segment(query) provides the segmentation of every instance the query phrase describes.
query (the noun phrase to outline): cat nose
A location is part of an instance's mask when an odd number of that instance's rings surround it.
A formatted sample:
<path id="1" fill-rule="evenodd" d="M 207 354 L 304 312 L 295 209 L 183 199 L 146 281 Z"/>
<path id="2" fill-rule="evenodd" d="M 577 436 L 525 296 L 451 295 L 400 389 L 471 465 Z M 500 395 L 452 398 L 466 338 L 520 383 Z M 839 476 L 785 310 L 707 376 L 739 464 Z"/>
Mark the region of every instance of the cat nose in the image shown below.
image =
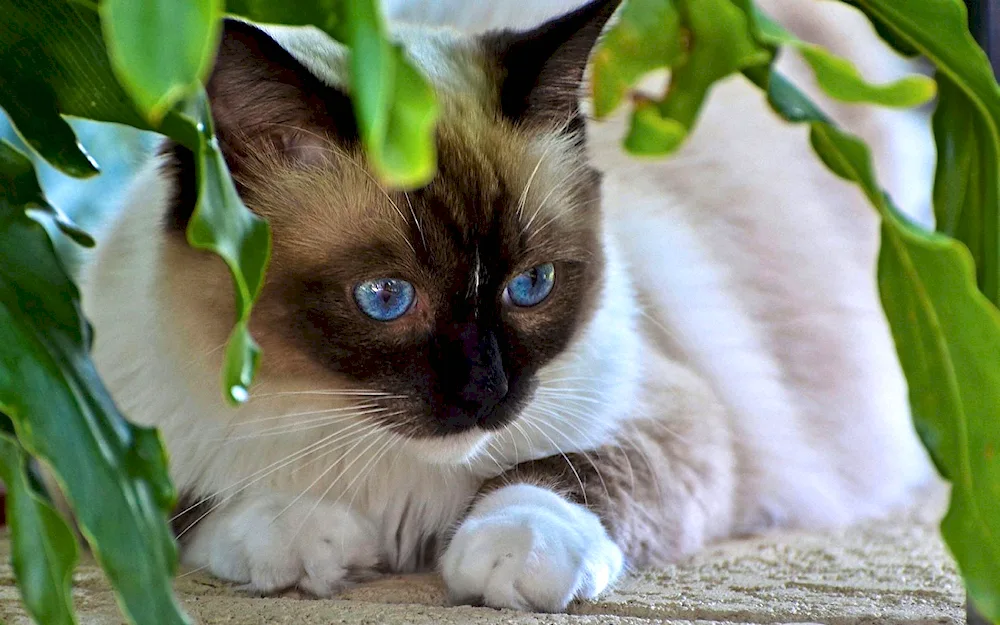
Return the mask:
<path id="1" fill-rule="evenodd" d="M 493 367 L 487 367 L 476 365 L 469 371 L 467 384 L 459 391 L 459 396 L 464 403 L 491 407 L 505 398 L 508 391 L 508 380 L 501 367 L 498 371 Z"/>
<path id="2" fill-rule="evenodd" d="M 465 414 L 466 427 L 473 427 L 481 420 L 489 417 L 495 407 L 507 396 L 509 389 L 508 379 L 504 370 L 500 346 L 496 334 L 491 330 L 474 323 L 452 325 L 442 342 L 440 355 L 447 360 L 441 363 L 449 372 L 443 390 L 448 402 Z"/>
<path id="3" fill-rule="evenodd" d="M 461 332 L 462 351 L 468 367 L 465 383 L 457 394 L 463 403 L 491 407 L 503 399 L 508 393 L 508 381 L 503 367 L 500 349 L 495 333 L 491 331 L 480 332 L 478 328 L 470 324 Z"/>

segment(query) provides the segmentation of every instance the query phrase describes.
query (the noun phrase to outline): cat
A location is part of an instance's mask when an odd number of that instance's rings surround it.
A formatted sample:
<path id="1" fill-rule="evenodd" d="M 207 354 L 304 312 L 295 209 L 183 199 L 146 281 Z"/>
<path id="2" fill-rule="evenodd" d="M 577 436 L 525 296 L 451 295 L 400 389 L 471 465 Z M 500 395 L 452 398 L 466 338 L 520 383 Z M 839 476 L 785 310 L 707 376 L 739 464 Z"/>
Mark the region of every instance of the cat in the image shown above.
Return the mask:
<path id="1" fill-rule="evenodd" d="M 399 26 L 398 35 L 438 93 L 437 172 L 428 185 L 405 193 L 383 187 L 365 157 L 349 96 L 345 50 L 313 29 L 254 25 L 227 18 L 214 70 L 207 84 L 221 148 L 246 205 L 272 224 L 274 244 L 270 269 L 250 325 L 264 357 L 248 403 L 236 409 L 225 404 L 218 378 L 234 314 L 232 284 L 222 260 L 189 247 L 184 234 L 197 197 L 193 159 L 184 148 L 168 142 L 137 178 L 124 208 L 80 276 L 85 310 L 95 327 L 94 360 L 125 415 L 160 430 L 181 499 L 173 520 L 184 563 L 264 595 L 295 587 L 322 598 L 378 573 L 438 569 L 453 601 L 535 611 L 563 611 L 574 599 L 592 599 L 612 586 L 625 570 L 671 563 L 715 540 L 771 528 L 845 523 L 890 509 L 927 477 L 925 461 L 906 419 L 903 395 L 854 413 L 840 411 L 810 421 L 817 411 L 771 401 L 755 409 L 717 383 L 730 363 L 734 377 L 774 364 L 734 341 L 730 357 L 709 363 L 689 345 L 699 334 L 671 312 L 693 288 L 708 292 L 702 325 L 730 338 L 748 318 L 684 240 L 689 224 L 674 225 L 661 200 L 651 200 L 595 167 L 593 130 L 579 99 L 589 55 L 619 2 L 596 0 L 532 29 L 494 31 L 470 36 L 447 30 Z M 824 341 L 829 323 L 790 315 L 801 326 L 787 337 L 787 350 L 814 359 L 817 372 L 835 370 L 823 359 L 841 352 Z M 698 164 L 667 172 L 679 191 L 698 197 Z M 884 326 L 858 335 L 892 350 Z"/>

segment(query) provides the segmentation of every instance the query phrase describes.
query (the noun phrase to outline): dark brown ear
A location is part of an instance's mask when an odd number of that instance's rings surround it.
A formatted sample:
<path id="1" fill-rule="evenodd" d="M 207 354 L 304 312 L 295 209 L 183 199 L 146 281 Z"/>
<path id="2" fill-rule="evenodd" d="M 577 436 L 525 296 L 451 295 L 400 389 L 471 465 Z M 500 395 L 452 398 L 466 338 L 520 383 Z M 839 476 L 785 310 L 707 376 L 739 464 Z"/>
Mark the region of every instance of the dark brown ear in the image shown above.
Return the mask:
<path id="1" fill-rule="evenodd" d="M 326 152 L 331 141 L 345 148 L 358 141 L 358 132 L 349 96 L 319 80 L 263 30 L 239 20 L 226 19 L 215 65 L 206 86 L 212 109 L 217 136 L 229 169 L 237 178 L 251 157 L 264 151 L 275 152 L 294 161 L 313 162 Z M 164 149 L 172 155 L 167 166 L 177 178 L 177 195 L 171 221 L 172 225 L 184 229 L 194 208 L 196 190 L 192 155 L 181 146 L 169 145 Z"/>
<path id="2" fill-rule="evenodd" d="M 570 124 L 569 128 L 575 130 L 582 126 L 578 103 L 579 93 L 589 55 L 604 26 L 619 4 L 621 0 L 596 0 L 527 32 L 498 31 L 483 35 L 482 42 L 488 59 L 494 59 L 499 73 L 499 95 L 501 114 L 516 123 Z"/>
<path id="3" fill-rule="evenodd" d="M 224 146 L 236 157 L 242 149 L 269 143 L 279 149 L 293 151 L 315 133 L 348 142 L 357 140 L 357 129 L 349 97 L 337 89 L 327 85 L 317 78 L 274 40 L 260 29 L 241 21 L 227 18 L 214 68 L 206 87 L 211 102 L 218 135 Z"/>

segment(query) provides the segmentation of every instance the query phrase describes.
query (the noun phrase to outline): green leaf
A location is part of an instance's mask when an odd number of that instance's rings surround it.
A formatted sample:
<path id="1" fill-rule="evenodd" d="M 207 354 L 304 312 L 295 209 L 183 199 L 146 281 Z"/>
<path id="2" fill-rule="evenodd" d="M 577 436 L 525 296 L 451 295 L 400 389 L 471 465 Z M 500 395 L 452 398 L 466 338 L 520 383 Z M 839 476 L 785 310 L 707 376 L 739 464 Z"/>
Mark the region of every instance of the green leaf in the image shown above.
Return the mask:
<path id="1" fill-rule="evenodd" d="M 679 147 L 687 137 L 688 129 L 676 120 L 662 117 L 655 102 L 641 100 L 636 102 L 628 134 L 624 142 L 624 146 L 627 151 L 635 155 L 648 156 L 660 156 L 671 153 Z"/>
<path id="2" fill-rule="evenodd" d="M 1000 222 L 1000 91 L 987 58 L 968 30 L 966 8 L 961 0 L 854 0 L 850 3 L 858 7 L 876 23 L 932 61 L 936 67 L 942 100 L 940 109 L 935 113 L 934 130 L 939 154 L 934 196 L 936 216 L 947 232 L 960 238 L 976 254 L 978 282 L 981 290 L 996 305 L 1000 305 L 1000 248 L 998 244 Z M 958 190 L 965 199 L 960 203 L 946 194 Z"/>
<path id="3" fill-rule="evenodd" d="M 886 84 L 877 85 L 867 82 L 856 67 L 848 60 L 837 56 L 822 47 L 802 41 L 754 7 L 754 18 L 758 40 L 774 47 L 788 46 L 796 49 L 812 69 L 820 88 L 829 96 L 840 101 L 856 103 L 870 103 L 888 107 L 908 108 L 924 104 L 935 96 L 936 83 L 928 77 L 919 75 L 908 76 Z"/>
<path id="4" fill-rule="evenodd" d="M 327 33 L 332 32 L 339 20 L 339 5 L 344 0 L 313 0 L 308 2 L 282 3 L 271 0 L 226 0 L 226 11 L 231 14 L 242 16 L 255 22 L 296 26 L 313 25 Z"/>
<path id="5" fill-rule="evenodd" d="M 401 188 L 416 188 L 429 182 L 436 172 L 436 146 L 434 132 L 438 111 L 435 93 L 424 77 L 406 58 L 404 48 L 394 43 L 391 47 L 391 61 L 387 63 L 395 68 L 392 91 L 387 95 L 377 92 L 371 100 L 356 99 L 355 109 L 360 112 L 365 105 L 372 108 L 361 114 L 370 117 L 370 153 L 376 172 L 391 185 Z M 369 63 L 361 51 L 352 54 L 352 80 L 360 86 L 360 76 L 367 76 Z M 384 125 L 385 131 L 379 130 Z"/>
<path id="6" fill-rule="evenodd" d="M 157 125 L 174 105 L 193 94 L 207 76 L 214 60 L 219 37 L 223 0 L 101 0 L 100 7 L 104 36 L 115 73 L 139 108 L 153 125 Z"/>
<path id="7" fill-rule="evenodd" d="M 684 0 L 680 5 L 684 23 L 690 34 L 689 54 L 684 62 L 675 68 L 667 95 L 659 106 L 661 116 L 675 120 L 688 129 L 692 128 L 701 106 L 712 84 L 744 68 L 767 63 L 771 58 L 769 51 L 762 47 L 751 37 L 747 15 L 730 0 Z"/>
<path id="8" fill-rule="evenodd" d="M 0 0 L 0 53 L 0 79 L 7 88 L 0 90 L 0 101 L 23 137 L 29 134 L 12 110 L 32 112 L 39 109 L 44 125 L 66 123 L 51 116 L 57 112 L 64 115 L 125 124 L 147 130 L 153 129 L 137 111 L 129 96 L 117 82 L 101 36 L 101 24 L 95 7 L 83 1 L 57 0 Z M 53 165 L 59 166 L 49 153 L 39 150 L 39 154 Z M 44 130 L 42 122 L 37 123 Z"/>
<path id="9" fill-rule="evenodd" d="M 10 416 L 23 449 L 50 467 L 71 506 L 83 534 L 115 588 L 124 609 L 134 623 L 180 625 L 188 623 L 172 594 L 171 581 L 176 566 L 177 550 L 165 516 L 174 496 L 167 484 L 165 456 L 154 431 L 126 423 L 105 390 L 89 358 L 90 330 L 80 314 L 78 293 L 57 257 L 50 235 L 59 232 L 43 212 L 29 210 L 45 203 L 30 162 L 5 142 L 0 142 L 0 170 L 4 184 L 0 200 L 0 347 L 0 410 Z"/>
<path id="10" fill-rule="evenodd" d="M 96 7 L 81 0 L 0 0 L 0 13 L 6 16 L 0 25 L 0 50 L 17 47 L 23 64 L 48 89 L 37 92 L 27 89 L 0 95 L 14 102 L 15 107 L 28 111 L 37 106 L 43 111 L 53 103 L 38 94 L 50 94 L 60 114 L 130 125 L 140 129 L 160 131 L 195 152 L 201 195 L 188 231 L 188 239 L 194 246 L 220 253 L 232 273 L 236 292 L 237 324 L 226 352 L 223 380 L 226 397 L 232 402 L 244 397 L 261 355 L 247 331 L 246 319 L 262 283 L 270 250 L 270 235 L 266 226 L 247 209 L 239 199 L 211 132 L 211 119 L 203 90 L 198 88 L 184 101 L 165 115 L 160 125 L 155 127 L 136 112 L 129 96 L 117 82 L 101 34 L 101 23 Z M 0 65 L 0 75 L 7 81 L 8 67 Z M 39 152 L 47 160 L 50 154 Z"/>
<path id="11" fill-rule="evenodd" d="M 767 63 L 772 57 L 770 50 L 760 45 L 750 34 L 747 14 L 730 0 L 629 0 L 621 12 L 628 19 L 619 20 L 609 31 L 610 44 L 603 44 L 595 54 L 601 66 L 592 79 L 593 94 L 600 96 L 600 113 L 608 113 L 623 98 L 625 87 L 639 78 L 646 70 L 669 65 L 672 69 L 669 87 L 664 97 L 652 106 L 650 100 L 643 98 L 638 101 L 632 117 L 632 125 L 625 142 L 626 149 L 637 154 L 664 155 L 677 149 L 693 127 L 704 100 L 714 83 L 741 69 Z M 657 36 L 648 56 L 633 64 L 622 60 L 630 47 L 636 46 L 635 37 L 663 30 L 663 37 L 674 37 L 678 42 L 671 44 Z M 638 23 L 639 18 L 658 21 Z M 635 2 L 642 2 L 642 6 L 632 7 Z"/>
<path id="12" fill-rule="evenodd" d="M 439 111 L 433 89 L 424 77 L 408 60 L 402 47 L 389 39 L 381 16 L 380 5 L 376 0 L 318 0 L 281 5 L 260 0 L 231 0 L 226 9 L 231 13 L 257 22 L 296 25 L 312 23 L 351 49 L 350 68 L 351 96 L 363 143 L 375 171 L 386 182 L 399 188 L 412 188 L 428 183 L 436 170 L 436 153 L 434 128 Z"/>
<path id="13" fill-rule="evenodd" d="M 977 282 L 986 291 L 999 280 L 995 272 L 1000 268 L 995 255 L 1000 252 L 996 204 L 990 204 L 989 196 L 993 194 L 991 187 L 997 178 L 997 145 L 983 139 L 990 135 L 981 116 L 975 114 L 973 105 L 965 94 L 947 77 L 940 75 L 940 95 L 933 119 L 933 127 L 938 151 L 933 199 L 937 230 L 963 241 L 968 247 L 973 257 L 977 271 Z"/>
<path id="14" fill-rule="evenodd" d="M 868 83 L 853 64 L 847 60 L 836 56 L 819 46 L 800 43 L 795 46 L 813 70 L 820 88 L 832 98 L 846 102 L 876 104 L 887 107 L 906 108 L 918 106 L 927 102 L 934 97 L 936 90 L 936 83 L 929 77 L 917 75 L 908 76 L 889 83 L 879 85 Z"/>
<path id="15" fill-rule="evenodd" d="M 236 296 L 236 323 L 227 345 L 223 376 L 223 383 L 227 400 L 240 404 L 248 398 L 248 390 L 260 359 L 260 349 L 250 336 L 248 326 L 252 306 L 260 292 L 271 249 L 271 237 L 268 225 L 245 207 L 237 192 L 214 135 L 207 93 L 200 89 L 195 98 L 188 102 L 185 111 L 167 120 L 166 128 L 194 152 L 199 189 L 198 201 L 187 229 L 187 237 L 191 246 L 216 253 L 225 261 L 231 272 Z"/>
<path id="16" fill-rule="evenodd" d="M 36 2 L 32 0 L 1 0 L 0 8 L 4 17 L 0 22 L 0 105 L 8 114 L 24 141 L 54 166 L 71 176 L 86 177 L 98 173 L 97 166 L 79 143 L 72 129 L 58 114 L 69 101 L 84 110 L 91 96 L 81 84 L 92 80 L 98 89 L 115 80 L 109 76 L 85 76 L 83 71 L 51 71 L 58 67 L 76 67 L 74 41 L 87 35 L 89 25 L 76 17 L 86 10 L 64 2 Z"/>
<path id="17" fill-rule="evenodd" d="M 10 529 L 12 565 L 24 605 L 34 621 L 48 625 L 75 625 L 71 593 L 72 572 L 78 557 L 76 537 L 61 516 L 34 491 L 27 474 L 27 457 L 17 440 L 4 433 L 0 433 L 0 478 L 7 487 L 6 505 L 8 522 Z"/>
<path id="18" fill-rule="evenodd" d="M 1000 462 L 995 453 L 1000 447 L 1000 428 L 996 424 L 996 408 L 1000 403 L 1000 367 L 995 354 L 1000 353 L 1000 313 L 975 286 L 975 269 L 969 252 L 958 242 L 940 234 L 924 231 L 911 223 L 894 207 L 876 181 L 868 148 L 861 141 L 836 129 L 823 115 L 797 120 L 810 122 L 810 143 L 832 172 L 858 185 L 882 216 L 882 240 L 878 264 L 878 281 L 882 304 L 891 327 L 900 361 L 908 382 L 915 426 L 941 474 L 952 482 L 951 503 L 941 531 L 960 567 L 968 590 L 980 610 L 994 621 L 1000 618 Z M 773 71 L 768 80 L 762 73 L 749 75 L 766 90 L 773 107 L 780 114 L 789 109 L 802 112 L 804 96 Z"/>
<path id="19" fill-rule="evenodd" d="M 617 20 L 604 36 L 591 58 L 592 77 L 591 81 L 594 115 L 599 119 L 605 117 L 617 108 L 629 89 L 646 74 L 654 70 L 671 67 L 681 60 L 684 53 L 680 16 L 676 6 L 672 0 L 629 0 L 622 6 Z"/>
<path id="20" fill-rule="evenodd" d="M 942 475 L 952 482 L 951 503 L 940 529 L 963 574 L 967 590 L 980 611 L 996 622 L 1000 617 L 1000 464 L 995 455 L 1000 446 L 1000 430 L 996 423 L 996 410 L 1000 402 L 1000 369 L 997 365 L 997 355 L 1000 351 L 1000 314 L 978 289 L 975 282 L 975 268 L 968 251 L 955 241 L 941 236 L 933 237 L 907 224 L 886 222 L 883 228 L 883 250 L 879 262 L 879 281 L 882 300 L 911 390 L 910 395 L 916 426 Z"/>

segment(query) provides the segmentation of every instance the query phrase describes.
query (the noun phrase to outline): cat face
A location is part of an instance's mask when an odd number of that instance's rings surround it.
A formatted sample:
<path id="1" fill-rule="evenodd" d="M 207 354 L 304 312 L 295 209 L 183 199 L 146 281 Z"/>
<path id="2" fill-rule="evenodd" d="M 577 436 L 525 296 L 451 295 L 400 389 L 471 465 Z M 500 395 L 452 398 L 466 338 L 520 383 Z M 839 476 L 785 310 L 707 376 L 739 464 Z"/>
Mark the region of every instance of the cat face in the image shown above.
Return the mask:
<path id="1" fill-rule="evenodd" d="M 577 95 L 589 51 L 616 2 L 598 2 L 526 34 L 495 33 L 473 40 L 437 40 L 433 66 L 452 66 L 463 70 L 436 77 L 442 113 L 435 136 L 439 170 L 427 186 L 406 193 L 381 186 L 363 156 L 349 98 L 337 87 L 316 77 L 261 29 L 229 20 L 208 89 L 224 154 L 247 206 L 270 222 L 274 241 L 271 268 L 250 327 L 265 351 L 263 376 L 284 386 L 371 391 L 366 400 L 379 424 L 409 438 L 431 438 L 498 429 L 514 421 L 534 395 L 540 371 L 568 349 L 595 313 L 604 284 L 604 257 L 601 244 L 598 175 L 587 165 Z M 205 281 L 205 259 L 179 245 L 193 206 L 194 173 L 189 153 L 172 146 L 167 163 L 178 189 L 166 226 L 175 254 L 174 280 L 191 286 L 185 305 L 203 318 L 223 317 L 226 299 Z M 332 56 L 327 63 L 335 74 L 343 59 Z"/>

